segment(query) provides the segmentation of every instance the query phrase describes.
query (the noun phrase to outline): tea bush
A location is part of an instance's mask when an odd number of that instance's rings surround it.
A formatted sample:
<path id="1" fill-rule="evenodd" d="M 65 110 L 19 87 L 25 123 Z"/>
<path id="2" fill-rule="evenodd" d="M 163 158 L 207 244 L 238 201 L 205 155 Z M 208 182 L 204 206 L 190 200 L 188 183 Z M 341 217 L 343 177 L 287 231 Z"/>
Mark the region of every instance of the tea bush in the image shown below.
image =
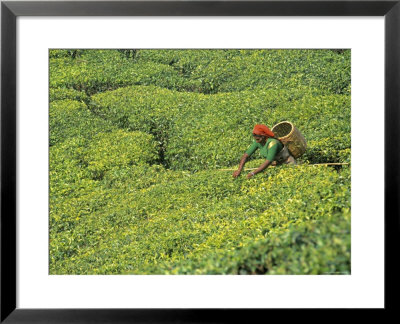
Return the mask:
<path id="1" fill-rule="evenodd" d="M 102 178 L 107 171 L 117 166 L 117 167 L 144 164 L 152 164 L 158 159 L 157 150 L 157 145 L 154 141 L 152 136 L 148 134 L 140 132 L 127 132 L 122 130 L 118 130 L 113 132 L 109 133 L 95 135 L 89 143 L 83 152 L 82 159 L 87 166 L 87 170 L 91 173 L 93 178 Z"/>
<path id="2" fill-rule="evenodd" d="M 60 100 L 64 100 L 68 99 L 87 103 L 89 99 L 89 98 L 86 94 L 86 93 L 72 89 L 64 88 L 50 88 L 49 91 L 49 100 L 50 102 Z"/>
<path id="3" fill-rule="evenodd" d="M 311 165 L 315 163 L 351 162 L 351 145 L 350 50 L 145 50 L 137 49 L 101 50 L 60 49 L 49 51 L 50 76 L 49 83 L 49 185 L 49 274 L 350 274 L 351 168 L 346 165 L 336 168 Z M 245 171 L 235 180 L 231 177 L 243 153 L 252 142 L 251 132 L 256 122 L 271 126 L 284 120 L 290 120 L 306 138 L 308 147 L 298 166 L 272 167 L 248 180 Z M 245 167 L 258 167 L 264 160 L 255 154 Z"/>
<path id="4" fill-rule="evenodd" d="M 85 215 L 89 215 L 93 210 L 93 198 L 96 204 L 103 204 L 102 196 L 107 192 L 99 185 L 99 180 L 105 178 L 105 189 L 110 184 L 117 186 L 120 170 L 128 171 L 129 178 L 134 178 L 139 175 L 143 176 L 145 170 L 151 172 L 161 169 L 150 165 L 157 157 L 157 147 L 151 135 L 138 132 L 125 132 L 120 129 L 109 133 L 100 133 L 95 135 L 90 139 L 80 136 L 72 137 L 50 148 L 50 216 L 51 232 L 58 233 L 60 228 L 64 230 Z M 136 183 L 136 188 L 143 187 Z M 112 145 L 113 150 L 109 150 Z"/>
<path id="5" fill-rule="evenodd" d="M 68 138 L 79 136 L 89 138 L 97 133 L 110 131 L 116 128 L 108 121 L 101 119 L 90 112 L 84 103 L 73 100 L 65 99 L 67 100 L 58 100 L 50 102 L 49 113 L 49 126 L 50 130 L 49 135 L 49 144 L 51 146 L 63 141 Z"/>
<path id="6" fill-rule="evenodd" d="M 50 49 L 49 52 L 49 57 L 50 59 L 68 57 L 75 58 L 80 56 L 83 54 L 81 53 L 87 52 L 86 50 L 70 49 Z"/>

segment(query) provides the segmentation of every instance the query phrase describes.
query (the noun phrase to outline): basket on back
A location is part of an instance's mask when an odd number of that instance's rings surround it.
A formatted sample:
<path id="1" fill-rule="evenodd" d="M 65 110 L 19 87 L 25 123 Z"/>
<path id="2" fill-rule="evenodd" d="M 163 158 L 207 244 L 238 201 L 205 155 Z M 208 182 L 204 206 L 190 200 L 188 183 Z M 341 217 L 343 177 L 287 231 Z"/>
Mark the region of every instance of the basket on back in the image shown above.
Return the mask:
<path id="1" fill-rule="evenodd" d="M 287 146 L 291 154 L 296 158 L 300 157 L 305 151 L 307 147 L 306 141 L 304 137 L 300 132 L 291 122 L 287 121 L 283 121 L 275 125 L 272 129 L 272 131 L 275 135 L 283 144 Z"/>

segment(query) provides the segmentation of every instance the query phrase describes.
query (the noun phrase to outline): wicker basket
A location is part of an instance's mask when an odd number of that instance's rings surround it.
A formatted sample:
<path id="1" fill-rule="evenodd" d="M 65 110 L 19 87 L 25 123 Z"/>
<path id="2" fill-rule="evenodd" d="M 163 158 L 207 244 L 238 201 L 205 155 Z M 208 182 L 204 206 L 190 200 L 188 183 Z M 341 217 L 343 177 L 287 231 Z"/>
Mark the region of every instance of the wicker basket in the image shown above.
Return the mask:
<path id="1" fill-rule="evenodd" d="M 283 144 L 287 146 L 291 154 L 296 158 L 300 157 L 305 151 L 307 147 L 306 141 L 304 137 L 300 132 L 290 121 L 284 121 L 277 124 L 272 128 L 272 132 L 274 132 L 276 136 Z"/>

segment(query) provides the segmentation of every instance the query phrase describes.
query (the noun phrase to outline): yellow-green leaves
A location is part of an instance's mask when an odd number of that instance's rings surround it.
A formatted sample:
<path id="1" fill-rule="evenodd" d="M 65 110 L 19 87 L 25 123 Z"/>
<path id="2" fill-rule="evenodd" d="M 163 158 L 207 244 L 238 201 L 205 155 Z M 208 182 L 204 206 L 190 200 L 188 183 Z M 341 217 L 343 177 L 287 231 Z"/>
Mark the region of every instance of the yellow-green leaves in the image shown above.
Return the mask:
<path id="1" fill-rule="evenodd" d="M 49 265 L 51 274 L 323 274 L 350 273 L 350 238 L 351 186 L 350 167 L 346 165 L 338 169 L 325 166 L 313 167 L 309 163 L 350 162 L 351 144 L 350 51 L 311 50 L 87 50 L 70 49 L 49 51 L 50 75 L 49 204 Z M 302 165 L 270 168 L 248 180 L 245 171 L 235 180 L 230 169 L 236 168 L 243 153 L 252 142 L 251 132 L 256 122 L 271 126 L 283 120 L 290 120 L 307 139 L 308 149 L 301 159 Z M 257 167 L 265 161 L 256 153 L 245 167 Z"/>
<path id="2" fill-rule="evenodd" d="M 94 135 L 103 132 L 111 131 L 116 128 L 109 121 L 102 119 L 90 112 L 87 107 L 83 102 L 67 99 L 63 100 L 58 100 L 50 102 L 49 109 L 49 122 L 50 134 L 49 143 L 51 147 L 56 144 L 75 137 L 83 137 L 89 139 Z"/>
<path id="3" fill-rule="evenodd" d="M 128 132 L 121 130 L 117 130 L 109 133 L 102 133 L 95 135 L 89 143 L 86 150 L 82 153 L 82 160 L 87 166 L 87 170 L 97 179 L 102 178 L 107 171 L 117 167 L 123 167 L 144 164 L 153 164 L 157 159 L 157 146 L 152 136 L 141 132 Z"/>

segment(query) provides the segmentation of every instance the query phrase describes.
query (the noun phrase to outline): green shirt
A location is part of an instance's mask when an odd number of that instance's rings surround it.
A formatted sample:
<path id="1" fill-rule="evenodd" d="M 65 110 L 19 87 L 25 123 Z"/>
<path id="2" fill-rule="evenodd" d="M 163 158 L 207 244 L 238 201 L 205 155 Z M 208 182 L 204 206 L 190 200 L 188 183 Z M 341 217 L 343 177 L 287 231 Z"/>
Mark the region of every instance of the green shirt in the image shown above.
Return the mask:
<path id="1" fill-rule="evenodd" d="M 246 152 L 249 156 L 253 154 L 257 149 L 260 149 L 260 155 L 270 161 L 273 161 L 277 153 L 278 153 L 283 149 L 283 145 L 279 140 L 272 138 L 268 138 L 264 146 L 261 144 L 254 141 L 251 146 L 250 146 Z"/>

